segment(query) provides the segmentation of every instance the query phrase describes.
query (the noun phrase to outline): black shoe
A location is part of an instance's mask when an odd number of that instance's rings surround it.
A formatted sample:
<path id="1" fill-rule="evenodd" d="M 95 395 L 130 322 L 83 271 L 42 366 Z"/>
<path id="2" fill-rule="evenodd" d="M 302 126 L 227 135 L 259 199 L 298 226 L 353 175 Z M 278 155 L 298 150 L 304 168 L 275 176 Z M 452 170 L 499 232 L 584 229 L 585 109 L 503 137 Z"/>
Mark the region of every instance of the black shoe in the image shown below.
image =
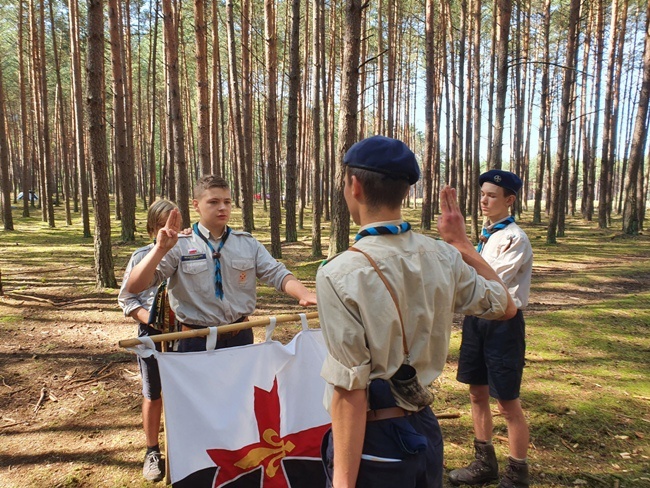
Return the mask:
<path id="1" fill-rule="evenodd" d="M 449 477 L 450 482 L 454 485 L 459 485 L 463 484 L 470 485 L 481 485 L 498 479 L 498 466 L 493 445 L 474 440 L 475 454 L 475 460 L 466 467 L 454 470 L 450 472 Z"/>
<path id="2" fill-rule="evenodd" d="M 516 461 L 510 457 L 506 466 L 504 475 L 500 482 L 499 488 L 528 488 L 530 484 L 529 479 L 529 474 L 528 465 L 525 461 L 521 462 Z"/>
<path id="3" fill-rule="evenodd" d="M 146 480 L 156 482 L 161 481 L 165 475 L 165 465 L 160 452 L 156 451 L 152 451 L 146 454 L 143 467 L 143 476 Z"/>

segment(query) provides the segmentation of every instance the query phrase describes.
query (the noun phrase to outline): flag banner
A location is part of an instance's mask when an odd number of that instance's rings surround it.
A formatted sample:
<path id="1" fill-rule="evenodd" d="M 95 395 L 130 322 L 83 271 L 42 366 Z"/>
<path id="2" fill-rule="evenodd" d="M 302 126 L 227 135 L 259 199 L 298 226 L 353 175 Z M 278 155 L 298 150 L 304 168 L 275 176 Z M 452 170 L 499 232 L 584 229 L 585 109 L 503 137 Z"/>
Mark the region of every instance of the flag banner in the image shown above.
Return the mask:
<path id="1" fill-rule="evenodd" d="M 332 421 L 322 402 L 326 382 L 319 375 L 326 353 L 321 330 L 302 330 L 287 346 L 273 340 L 246 346 L 194 353 L 153 353 L 158 361 L 162 385 L 170 480 L 175 488 L 249 488 L 313 488 L 325 486 L 325 477 L 320 458 L 321 439 Z"/>

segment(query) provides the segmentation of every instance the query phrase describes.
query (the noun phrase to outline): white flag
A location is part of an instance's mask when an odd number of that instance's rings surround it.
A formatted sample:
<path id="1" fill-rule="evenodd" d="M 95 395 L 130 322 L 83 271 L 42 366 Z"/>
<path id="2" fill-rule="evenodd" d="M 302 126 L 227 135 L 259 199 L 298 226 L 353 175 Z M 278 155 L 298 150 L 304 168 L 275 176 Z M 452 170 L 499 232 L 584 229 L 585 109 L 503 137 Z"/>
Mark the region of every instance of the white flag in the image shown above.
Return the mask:
<path id="1" fill-rule="evenodd" d="M 322 403 L 325 384 L 319 373 L 327 351 L 320 330 L 303 330 L 286 346 L 274 341 L 245 346 L 193 353 L 156 353 L 162 382 L 170 477 L 174 487 L 274 488 L 317 487 L 325 485 L 323 468 L 320 462 L 320 441 L 332 422 Z"/>

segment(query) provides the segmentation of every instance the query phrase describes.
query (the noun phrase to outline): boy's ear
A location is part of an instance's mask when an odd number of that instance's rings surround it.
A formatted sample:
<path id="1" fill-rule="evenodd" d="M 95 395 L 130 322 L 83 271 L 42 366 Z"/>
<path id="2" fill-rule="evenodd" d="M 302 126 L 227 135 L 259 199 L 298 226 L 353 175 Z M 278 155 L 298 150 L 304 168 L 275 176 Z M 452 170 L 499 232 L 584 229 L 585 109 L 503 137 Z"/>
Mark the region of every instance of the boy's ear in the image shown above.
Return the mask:
<path id="1" fill-rule="evenodd" d="M 357 199 L 361 199 L 360 198 L 363 193 L 363 188 L 360 182 L 357 178 L 355 175 L 351 176 L 351 192 L 353 196 Z"/>
<path id="2" fill-rule="evenodd" d="M 195 210 L 198 212 L 199 208 L 198 205 L 198 201 L 197 199 L 193 199 L 192 202 L 192 204 Z"/>
<path id="3" fill-rule="evenodd" d="M 512 195 L 512 194 L 506 198 L 506 202 L 509 207 L 510 207 L 515 203 L 516 199 L 516 195 Z"/>

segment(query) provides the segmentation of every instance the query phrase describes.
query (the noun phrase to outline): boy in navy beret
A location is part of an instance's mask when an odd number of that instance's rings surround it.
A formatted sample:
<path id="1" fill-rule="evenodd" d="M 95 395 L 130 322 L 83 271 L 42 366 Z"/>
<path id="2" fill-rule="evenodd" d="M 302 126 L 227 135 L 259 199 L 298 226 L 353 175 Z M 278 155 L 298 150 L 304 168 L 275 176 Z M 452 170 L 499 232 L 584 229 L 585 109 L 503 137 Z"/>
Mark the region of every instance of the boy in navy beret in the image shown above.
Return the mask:
<path id="1" fill-rule="evenodd" d="M 441 193 L 442 215 L 438 223 L 440 233 L 450 244 L 413 232 L 401 214 L 402 201 L 420 174 L 415 155 L 402 141 L 381 136 L 374 136 L 354 144 L 344 156 L 345 174 L 344 196 L 354 222 L 360 225 L 354 246 L 323 265 L 317 273 L 316 282 L 320 322 L 328 351 L 321 373 L 328 384 L 324 402 L 332 416 L 332 429 L 323 440 L 322 452 L 329 486 L 339 487 L 408 488 L 442 488 L 443 446 L 439 425 L 430 408 L 431 397 L 426 388 L 441 372 L 445 364 L 454 312 L 467 313 L 487 318 L 513 317 L 516 307 L 497 275 L 475 250 L 466 235 L 464 219 L 458 208 L 455 191 L 447 187 Z M 412 389 L 403 388 L 405 380 Z"/>
<path id="2" fill-rule="evenodd" d="M 525 324 L 522 312 L 528 302 L 532 271 L 533 255 L 530 243 L 525 233 L 515 222 L 511 212 L 522 185 L 521 179 L 512 172 L 494 169 L 480 175 L 481 195 L 480 203 L 482 212 L 487 221 L 481 235 L 478 250 L 506 285 L 518 309 L 517 314 L 509 320 L 488 320 L 474 316 L 468 316 L 464 319 L 457 377 L 458 381 L 469 385 L 470 398 L 474 429 L 475 460 L 466 467 L 451 471 L 449 478 L 454 485 L 479 485 L 498 479 L 498 465 L 492 441 L 492 416 L 490 408 L 490 397 L 494 397 L 507 423 L 510 455 L 499 487 L 504 488 L 524 488 L 529 486 L 529 477 L 526 457 L 529 440 L 529 431 L 519 398 L 525 355 Z"/>

